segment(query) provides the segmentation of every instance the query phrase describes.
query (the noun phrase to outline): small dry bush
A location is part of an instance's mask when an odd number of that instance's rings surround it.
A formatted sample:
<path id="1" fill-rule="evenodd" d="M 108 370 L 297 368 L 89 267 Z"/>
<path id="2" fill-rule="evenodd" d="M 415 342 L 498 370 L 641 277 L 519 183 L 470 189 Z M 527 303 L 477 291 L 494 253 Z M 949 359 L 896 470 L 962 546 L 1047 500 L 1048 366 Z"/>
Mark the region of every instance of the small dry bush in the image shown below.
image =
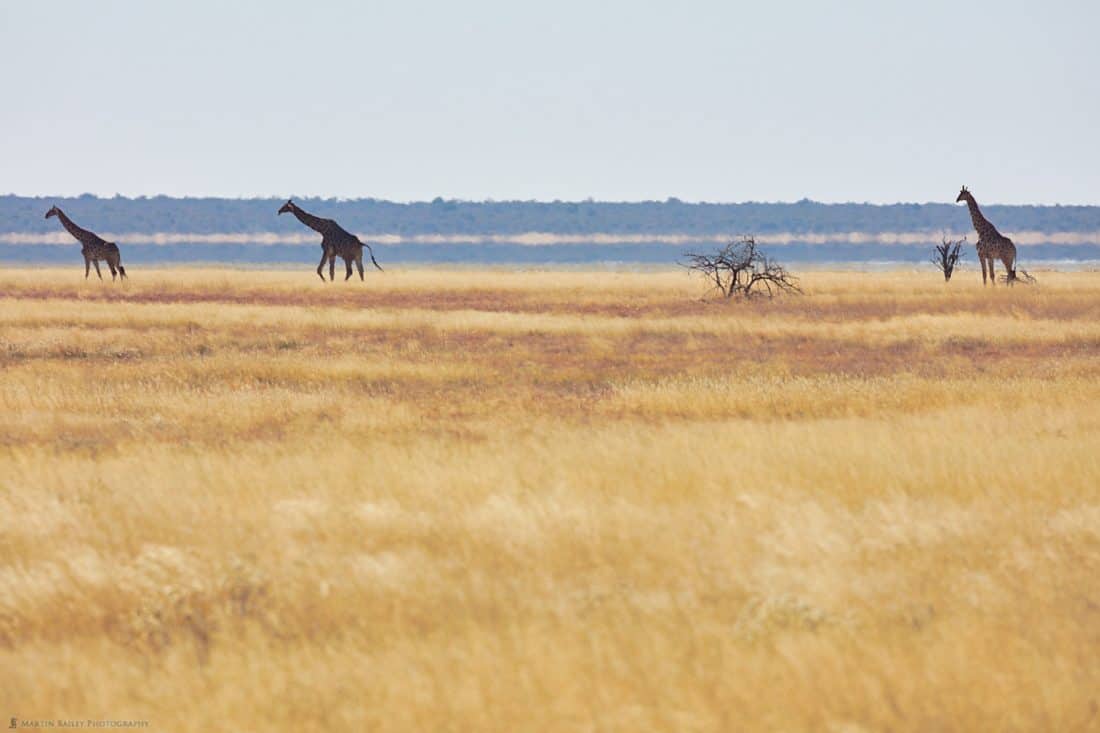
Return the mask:
<path id="1" fill-rule="evenodd" d="M 783 266 L 759 249 L 754 237 L 750 235 L 728 243 L 713 253 L 685 253 L 685 267 L 701 276 L 726 298 L 738 297 L 746 299 L 756 296 L 772 297 L 781 293 L 793 294 L 801 292 L 796 278 L 787 271 Z"/>

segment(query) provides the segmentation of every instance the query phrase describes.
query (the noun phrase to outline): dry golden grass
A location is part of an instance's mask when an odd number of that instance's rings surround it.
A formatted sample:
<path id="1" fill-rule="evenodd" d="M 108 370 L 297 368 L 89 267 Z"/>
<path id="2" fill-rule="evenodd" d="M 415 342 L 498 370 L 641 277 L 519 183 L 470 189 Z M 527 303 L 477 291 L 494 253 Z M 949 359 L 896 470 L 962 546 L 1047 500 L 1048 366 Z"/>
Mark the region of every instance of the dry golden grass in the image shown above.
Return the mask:
<path id="1" fill-rule="evenodd" d="M 701 284 L 681 272 L 392 271 L 361 282 L 322 284 L 308 271 L 141 270 L 122 286 L 85 281 L 77 269 L 8 271 L 0 276 L 0 712 L 28 719 L 138 718 L 155 730 L 624 730 L 1089 730 L 1100 723 L 1100 274 L 1039 273 L 1040 286 L 983 290 L 973 270 L 946 287 L 933 272 L 805 273 L 806 297 L 747 304 L 700 302 Z"/>

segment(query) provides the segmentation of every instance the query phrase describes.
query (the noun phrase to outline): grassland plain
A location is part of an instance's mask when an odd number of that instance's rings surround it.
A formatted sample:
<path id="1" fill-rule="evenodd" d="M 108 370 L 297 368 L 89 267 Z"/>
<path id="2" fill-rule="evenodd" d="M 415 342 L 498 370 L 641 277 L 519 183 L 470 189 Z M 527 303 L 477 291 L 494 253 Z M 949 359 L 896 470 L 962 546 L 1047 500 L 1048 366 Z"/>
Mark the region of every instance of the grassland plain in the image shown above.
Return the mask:
<path id="1" fill-rule="evenodd" d="M 310 271 L 136 270 L 124 285 L 85 281 L 76 268 L 0 273 L 0 715 L 36 719 L 137 718 L 156 730 L 533 730 L 663 731 L 676 730 L 1097 730 L 1100 722 L 1100 273 L 1039 273 L 1039 286 L 985 289 L 971 269 L 946 286 L 932 272 L 807 272 L 804 296 L 745 304 L 700 301 L 703 285 L 683 272 L 392 271 L 361 282 L 321 284 Z"/>

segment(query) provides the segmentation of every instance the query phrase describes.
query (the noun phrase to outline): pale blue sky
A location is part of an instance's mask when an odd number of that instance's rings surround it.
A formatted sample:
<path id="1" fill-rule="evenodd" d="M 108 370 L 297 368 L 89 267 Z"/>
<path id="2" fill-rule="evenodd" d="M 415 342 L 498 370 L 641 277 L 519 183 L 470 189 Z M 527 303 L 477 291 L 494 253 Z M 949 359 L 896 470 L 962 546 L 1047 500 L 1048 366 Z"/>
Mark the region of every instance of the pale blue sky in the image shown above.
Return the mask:
<path id="1" fill-rule="evenodd" d="M 1100 203 L 1100 3 L 1092 2 L 612 2 L 229 2 L 65 2 L 5 0 L 0 4 L 0 61 L 4 82 L 0 134 L 0 194 L 310 195 L 415 200 L 436 197 L 637 200 L 675 196 L 687 200 L 950 201 L 963 182 L 988 203 Z"/>

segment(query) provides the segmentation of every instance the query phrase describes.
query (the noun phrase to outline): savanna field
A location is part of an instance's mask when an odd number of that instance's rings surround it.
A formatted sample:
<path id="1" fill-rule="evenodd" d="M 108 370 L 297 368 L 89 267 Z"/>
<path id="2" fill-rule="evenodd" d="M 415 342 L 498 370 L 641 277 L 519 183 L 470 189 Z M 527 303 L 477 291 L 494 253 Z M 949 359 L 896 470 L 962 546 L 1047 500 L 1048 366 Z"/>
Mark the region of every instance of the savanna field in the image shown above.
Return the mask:
<path id="1" fill-rule="evenodd" d="M 149 720 L 149 730 L 444 731 L 1087 731 L 1100 726 L 1100 272 L 1037 272 L 1038 284 L 984 289 L 973 267 L 945 285 L 936 271 L 799 272 L 806 295 L 743 303 L 701 299 L 707 286 L 683 271 L 386 270 L 352 282 L 321 283 L 311 271 L 132 268 L 126 284 L 89 280 L 75 267 L 0 272 L 0 716 Z"/>

